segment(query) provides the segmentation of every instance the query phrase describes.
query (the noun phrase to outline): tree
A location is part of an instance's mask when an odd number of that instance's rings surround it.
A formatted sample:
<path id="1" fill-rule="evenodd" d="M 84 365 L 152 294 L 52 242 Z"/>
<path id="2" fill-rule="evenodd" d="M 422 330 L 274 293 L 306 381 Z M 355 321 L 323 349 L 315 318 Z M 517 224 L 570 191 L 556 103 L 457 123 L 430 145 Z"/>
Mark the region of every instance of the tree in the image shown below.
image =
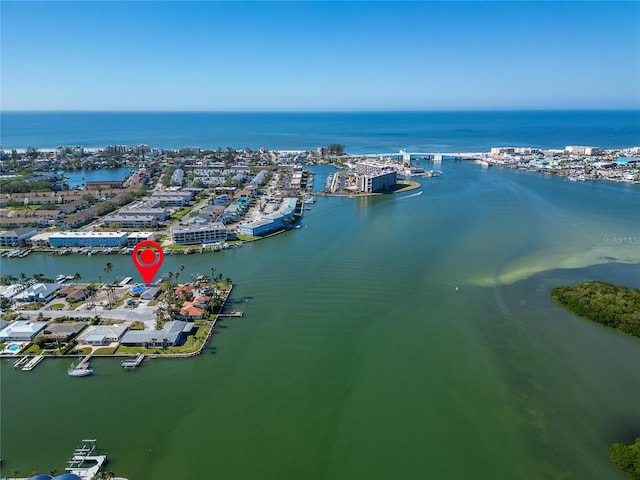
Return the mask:
<path id="1" fill-rule="evenodd" d="M 10 274 L 8 274 L 0 276 L 0 285 L 9 285 L 16 281 L 17 279 L 16 277 Z"/>
<path id="2" fill-rule="evenodd" d="M 619 443 L 614 443 L 610 449 L 610 457 L 614 464 L 633 479 L 640 480 L 640 437 L 638 437 L 633 444 L 627 446 Z"/>
<path id="3" fill-rule="evenodd" d="M 74 280 L 78 281 L 77 280 L 81 279 L 81 274 L 78 272 L 76 272 L 73 276 L 73 280 Z"/>
<path id="4" fill-rule="evenodd" d="M 34 159 L 38 157 L 39 153 L 38 149 L 34 147 L 31 146 L 26 148 L 26 156 L 32 159 Z"/>
<path id="5" fill-rule="evenodd" d="M 104 270 L 106 273 L 110 273 L 112 270 L 113 266 L 111 262 L 107 262 L 104 268 Z"/>
<path id="6" fill-rule="evenodd" d="M 97 293 L 98 289 L 97 285 L 94 283 L 90 283 L 84 290 L 85 297 L 89 300 L 95 305 L 95 294 Z"/>
<path id="7" fill-rule="evenodd" d="M 344 145 L 340 144 L 330 144 L 328 148 L 329 154 L 334 155 L 343 155 L 344 153 Z"/>

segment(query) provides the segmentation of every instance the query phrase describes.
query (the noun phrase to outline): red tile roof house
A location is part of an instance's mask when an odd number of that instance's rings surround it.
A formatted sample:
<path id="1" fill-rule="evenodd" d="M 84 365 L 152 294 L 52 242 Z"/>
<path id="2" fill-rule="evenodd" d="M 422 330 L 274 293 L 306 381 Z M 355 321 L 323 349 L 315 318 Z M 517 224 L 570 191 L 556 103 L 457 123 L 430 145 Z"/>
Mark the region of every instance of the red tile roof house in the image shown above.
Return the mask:
<path id="1" fill-rule="evenodd" d="M 175 317 L 181 320 L 192 321 L 204 318 L 206 314 L 206 310 L 194 305 L 194 302 L 185 302 L 180 310 L 178 315 Z"/>
<path id="2" fill-rule="evenodd" d="M 66 297 L 67 300 L 74 301 L 80 301 L 85 299 L 85 289 L 77 286 L 70 285 L 63 288 L 57 292 L 57 296 L 62 297 Z"/>

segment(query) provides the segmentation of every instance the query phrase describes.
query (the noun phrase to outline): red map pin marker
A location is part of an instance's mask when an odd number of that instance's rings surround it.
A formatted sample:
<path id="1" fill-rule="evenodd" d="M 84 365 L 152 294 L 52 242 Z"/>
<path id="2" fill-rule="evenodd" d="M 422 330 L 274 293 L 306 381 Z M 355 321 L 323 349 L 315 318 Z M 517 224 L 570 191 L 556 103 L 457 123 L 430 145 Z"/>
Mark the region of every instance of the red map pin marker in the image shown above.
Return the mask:
<path id="1" fill-rule="evenodd" d="M 150 240 L 145 240 L 136 245 L 132 253 L 132 260 L 140 273 L 146 284 L 148 286 L 159 269 L 163 261 L 164 257 L 163 250 L 159 244 Z"/>

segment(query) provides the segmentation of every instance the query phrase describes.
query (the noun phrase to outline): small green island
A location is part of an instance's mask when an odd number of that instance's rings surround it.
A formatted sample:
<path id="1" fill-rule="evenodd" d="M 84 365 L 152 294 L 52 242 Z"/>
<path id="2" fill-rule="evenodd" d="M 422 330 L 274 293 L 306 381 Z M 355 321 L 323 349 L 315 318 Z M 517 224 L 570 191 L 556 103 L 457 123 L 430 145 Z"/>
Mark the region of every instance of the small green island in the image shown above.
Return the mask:
<path id="1" fill-rule="evenodd" d="M 551 297 L 574 313 L 578 315 L 637 337 L 640 337 L 640 289 L 632 290 L 626 287 L 600 281 L 581 282 L 573 286 L 562 286 L 551 289 Z M 633 444 L 629 445 L 614 443 L 610 449 L 610 458 L 614 464 L 633 479 L 640 480 L 640 437 L 638 437 Z"/>
<path id="2" fill-rule="evenodd" d="M 581 282 L 573 286 L 564 286 L 556 287 L 551 290 L 551 297 L 577 315 L 616 329 L 633 336 L 640 337 L 640 289 L 632 290 L 626 287 L 600 281 Z"/>
<path id="3" fill-rule="evenodd" d="M 635 480 L 640 480 L 640 437 L 638 437 L 632 445 L 626 445 L 619 443 L 614 443 L 610 449 L 610 457 L 613 462 L 617 466 L 631 478 Z"/>

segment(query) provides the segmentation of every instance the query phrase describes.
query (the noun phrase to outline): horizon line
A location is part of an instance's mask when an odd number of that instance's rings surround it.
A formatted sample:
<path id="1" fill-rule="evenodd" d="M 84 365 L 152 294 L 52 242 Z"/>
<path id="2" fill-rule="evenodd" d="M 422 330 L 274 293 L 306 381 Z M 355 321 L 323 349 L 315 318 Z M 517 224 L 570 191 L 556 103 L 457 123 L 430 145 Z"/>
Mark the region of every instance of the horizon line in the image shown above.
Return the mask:
<path id="1" fill-rule="evenodd" d="M 0 109 L 0 114 L 9 113 L 250 113 L 254 114 L 259 113 L 382 113 L 421 113 L 438 112 L 442 113 L 449 112 L 528 112 L 597 111 L 635 111 L 640 112 L 640 107 L 630 107 L 626 108 L 616 107 L 603 107 L 599 108 L 591 107 L 538 107 L 534 108 L 478 108 L 424 109 L 355 109 L 351 110 L 345 109 L 293 109 L 271 110 L 252 110 L 248 109 L 228 110 L 177 109 L 171 110 L 117 109 Z"/>

